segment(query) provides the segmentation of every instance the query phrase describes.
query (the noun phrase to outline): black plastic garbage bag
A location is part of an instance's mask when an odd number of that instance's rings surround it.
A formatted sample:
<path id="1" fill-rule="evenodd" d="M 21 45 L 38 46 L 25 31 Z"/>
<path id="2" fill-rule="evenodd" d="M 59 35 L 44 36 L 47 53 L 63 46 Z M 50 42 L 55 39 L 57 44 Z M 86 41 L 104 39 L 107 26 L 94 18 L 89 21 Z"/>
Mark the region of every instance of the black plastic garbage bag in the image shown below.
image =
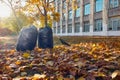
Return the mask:
<path id="1" fill-rule="evenodd" d="M 46 48 L 53 48 L 53 35 L 52 30 L 48 25 L 47 27 L 41 28 L 39 29 L 38 34 L 38 47 L 41 48 L 45 49 Z"/>
<path id="2" fill-rule="evenodd" d="M 16 49 L 18 51 L 24 51 L 29 50 L 30 51 L 34 49 L 36 45 L 38 32 L 36 27 L 32 25 L 31 26 L 27 28 L 23 28 L 20 32 L 20 34 L 17 42 Z"/>

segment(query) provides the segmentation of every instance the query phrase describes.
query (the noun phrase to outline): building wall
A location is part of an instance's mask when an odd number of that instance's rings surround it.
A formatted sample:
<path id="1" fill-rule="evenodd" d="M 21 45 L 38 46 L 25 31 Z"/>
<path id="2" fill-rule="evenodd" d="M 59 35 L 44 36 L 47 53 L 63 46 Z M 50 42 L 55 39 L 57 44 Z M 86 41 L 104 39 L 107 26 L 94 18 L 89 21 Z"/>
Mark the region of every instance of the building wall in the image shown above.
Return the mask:
<path id="1" fill-rule="evenodd" d="M 70 3 L 65 2 L 68 0 L 55 0 L 56 10 L 56 11 L 60 13 L 60 21 L 53 24 L 53 31 L 54 35 L 65 36 L 120 36 L 120 0 L 73 0 L 76 1 L 75 4 L 74 8 L 77 4 L 77 8 L 74 10 L 73 6 L 73 2 L 68 2 Z"/>

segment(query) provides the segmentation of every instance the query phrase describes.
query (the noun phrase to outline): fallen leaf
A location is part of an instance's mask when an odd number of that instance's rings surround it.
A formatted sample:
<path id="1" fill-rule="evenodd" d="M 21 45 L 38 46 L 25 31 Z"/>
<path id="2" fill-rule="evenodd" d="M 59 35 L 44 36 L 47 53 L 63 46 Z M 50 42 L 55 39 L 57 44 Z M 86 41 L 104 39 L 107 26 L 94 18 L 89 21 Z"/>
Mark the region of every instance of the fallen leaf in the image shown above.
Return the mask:
<path id="1" fill-rule="evenodd" d="M 83 77 L 78 78 L 80 79 L 76 79 L 79 80 L 85 80 L 85 78 Z"/>
<path id="2" fill-rule="evenodd" d="M 25 58 L 29 58 L 30 57 L 30 53 L 23 53 L 23 55 L 21 55 Z"/>
<path id="3" fill-rule="evenodd" d="M 43 78 L 43 79 L 47 76 L 44 74 L 34 74 L 33 79 L 34 80 L 35 80 Z"/>
<path id="4" fill-rule="evenodd" d="M 118 70 L 117 70 L 113 72 L 111 76 L 113 80 L 117 75 L 120 75 L 120 71 Z"/>

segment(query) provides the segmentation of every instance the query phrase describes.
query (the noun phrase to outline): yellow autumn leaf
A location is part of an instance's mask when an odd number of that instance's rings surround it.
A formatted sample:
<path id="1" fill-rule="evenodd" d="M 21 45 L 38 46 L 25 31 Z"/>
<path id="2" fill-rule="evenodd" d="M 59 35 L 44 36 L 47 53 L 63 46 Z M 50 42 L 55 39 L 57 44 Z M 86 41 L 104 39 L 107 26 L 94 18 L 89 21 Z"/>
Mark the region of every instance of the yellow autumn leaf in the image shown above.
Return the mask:
<path id="1" fill-rule="evenodd" d="M 118 70 L 117 70 L 113 72 L 111 76 L 113 80 L 117 75 L 120 75 L 120 71 Z"/>
<path id="2" fill-rule="evenodd" d="M 48 20 L 48 26 L 51 27 L 52 27 L 53 22 L 51 21 L 53 20 Z"/>
<path id="3" fill-rule="evenodd" d="M 76 80 L 73 78 L 64 78 L 64 80 Z"/>
<path id="4" fill-rule="evenodd" d="M 110 58 L 105 58 L 104 60 L 106 61 L 110 61 Z"/>
<path id="5" fill-rule="evenodd" d="M 18 59 L 15 63 L 15 64 L 20 65 L 21 63 L 20 59 L 19 61 Z"/>
<path id="6" fill-rule="evenodd" d="M 62 75 L 58 75 L 57 78 L 57 80 L 64 80 L 64 79 Z"/>
<path id="7" fill-rule="evenodd" d="M 94 47 L 97 45 L 95 44 L 91 45 Z"/>
<path id="8" fill-rule="evenodd" d="M 10 70 L 12 68 L 9 66 L 5 66 L 5 69 Z"/>
<path id="9" fill-rule="evenodd" d="M 97 75 L 100 76 L 105 76 L 105 74 L 101 72 L 98 72 Z"/>
<path id="10" fill-rule="evenodd" d="M 52 23 L 50 22 L 48 22 L 48 26 L 52 27 Z"/>
<path id="11" fill-rule="evenodd" d="M 91 51 L 90 50 L 89 54 L 93 54 L 93 53 L 97 48 L 98 47 L 93 47 Z"/>
<path id="12" fill-rule="evenodd" d="M 40 52 L 43 50 L 40 48 L 36 48 L 37 51 Z"/>
<path id="13" fill-rule="evenodd" d="M 45 74 L 39 75 L 41 74 L 36 74 L 34 75 L 32 80 L 37 80 L 43 78 L 43 79 L 47 76 Z"/>
<path id="14" fill-rule="evenodd" d="M 32 23 L 34 22 L 34 18 L 32 17 L 28 17 L 29 22 Z"/>
<path id="15" fill-rule="evenodd" d="M 52 12 L 56 11 L 55 10 L 55 8 L 54 7 L 50 7 L 48 10 Z"/>
<path id="16" fill-rule="evenodd" d="M 49 20 L 51 20 L 51 17 L 49 13 L 47 16 L 48 21 Z"/>
<path id="17" fill-rule="evenodd" d="M 30 0 L 30 3 L 34 4 L 38 4 L 40 0 Z"/>
<path id="18" fill-rule="evenodd" d="M 79 58 L 75 58 L 74 61 L 76 61 L 76 62 L 80 60 Z"/>
<path id="19" fill-rule="evenodd" d="M 85 78 L 83 77 L 78 78 L 80 79 L 76 79 L 79 80 L 85 80 Z"/>
<path id="20" fill-rule="evenodd" d="M 45 21 L 44 20 L 40 20 L 40 28 L 43 28 L 45 25 Z"/>
<path id="21" fill-rule="evenodd" d="M 53 13 L 53 20 L 58 22 L 60 19 L 60 14 L 58 12 L 54 12 L 56 13 Z"/>
<path id="22" fill-rule="evenodd" d="M 26 53 L 28 52 L 22 54 L 24 55 L 21 55 L 25 58 L 29 58 L 30 57 L 30 53 Z"/>
<path id="23" fill-rule="evenodd" d="M 76 1 L 74 0 L 72 3 L 72 9 L 75 10 L 79 7 L 76 5 Z"/>
<path id="24" fill-rule="evenodd" d="M 15 50 L 10 50 L 10 54 L 14 54 Z"/>

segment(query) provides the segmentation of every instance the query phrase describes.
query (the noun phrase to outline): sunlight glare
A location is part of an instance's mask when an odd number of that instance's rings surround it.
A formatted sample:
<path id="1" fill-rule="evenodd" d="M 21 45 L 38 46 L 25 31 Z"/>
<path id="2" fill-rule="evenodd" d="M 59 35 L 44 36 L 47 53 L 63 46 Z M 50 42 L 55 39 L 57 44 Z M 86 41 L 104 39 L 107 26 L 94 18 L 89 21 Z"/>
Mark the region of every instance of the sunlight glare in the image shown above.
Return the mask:
<path id="1" fill-rule="evenodd" d="M 4 4 L 0 4 L 0 17 L 9 17 L 11 13 L 11 11 L 9 7 Z"/>

